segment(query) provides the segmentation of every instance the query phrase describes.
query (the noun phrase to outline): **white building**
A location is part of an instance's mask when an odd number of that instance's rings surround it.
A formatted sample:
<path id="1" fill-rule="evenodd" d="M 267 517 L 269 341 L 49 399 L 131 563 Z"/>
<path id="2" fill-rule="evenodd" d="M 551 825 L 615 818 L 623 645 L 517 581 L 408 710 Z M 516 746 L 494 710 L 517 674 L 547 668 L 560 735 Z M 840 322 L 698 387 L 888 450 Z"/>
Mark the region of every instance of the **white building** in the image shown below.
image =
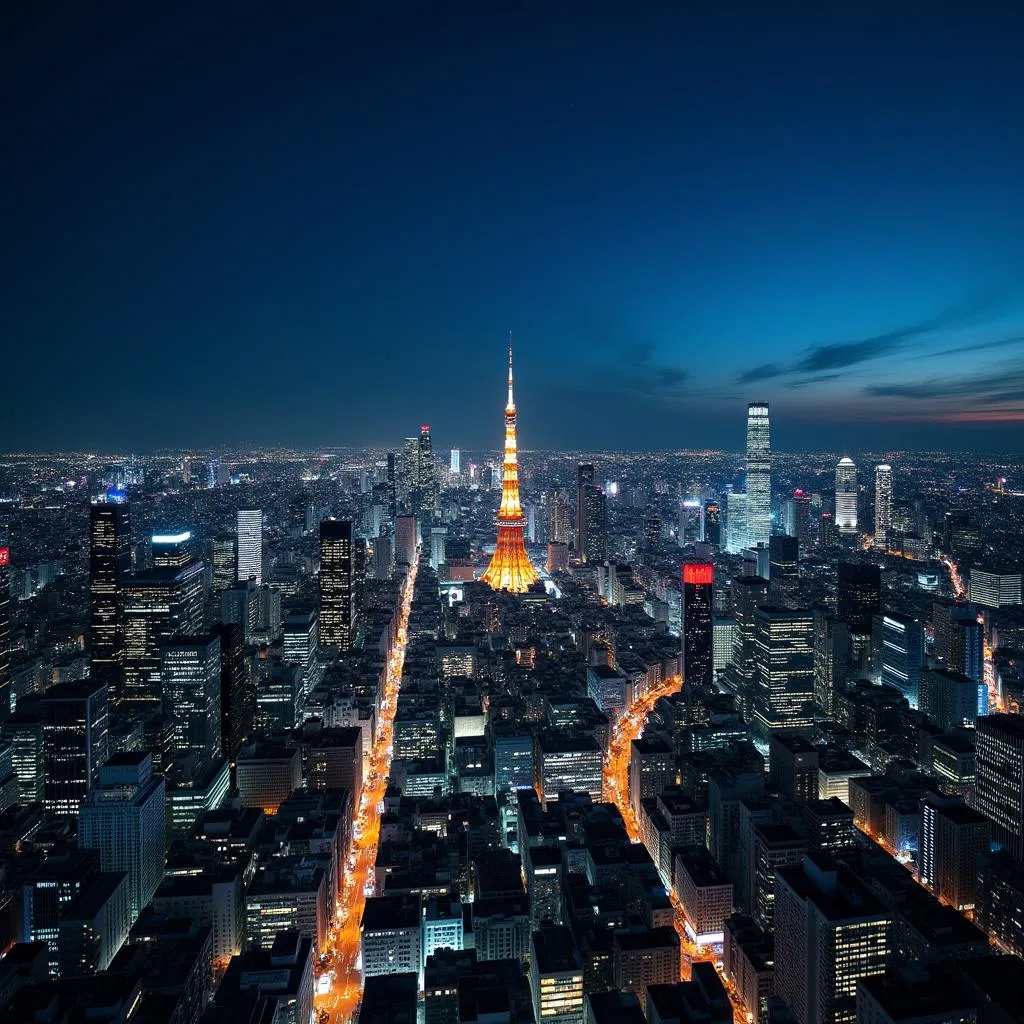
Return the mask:
<path id="1" fill-rule="evenodd" d="M 765 403 L 749 403 L 748 408 L 747 432 L 746 503 L 747 546 L 768 545 L 771 531 L 771 463 L 769 405 Z"/>
<path id="2" fill-rule="evenodd" d="M 78 843 L 80 848 L 98 850 L 102 870 L 127 872 L 128 897 L 132 922 L 151 900 L 159 885 L 164 872 L 166 839 L 165 781 L 152 775 L 152 755 L 147 752 L 125 752 L 108 759 L 100 769 L 99 785 L 93 788 L 80 808 L 78 818 Z"/>
<path id="3" fill-rule="evenodd" d="M 262 550 L 263 514 L 261 509 L 240 509 L 237 513 L 236 523 L 237 527 L 237 578 L 241 583 L 253 578 L 258 585 L 262 585 Z"/>
<path id="4" fill-rule="evenodd" d="M 875 545 L 882 548 L 886 547 L 892 531 L 893 523 L 893 474 L 892 467 L 886 463 L 876 466 L 875 477 Z"/>
<path id="5" fill-rule="evenodd" d="M 856 535 L 858 528 L 858 498 L 857 467 L 849 457 L 843 457 L 837 465 L 835 483 L 835 523 L 839 534 L 847 536 Z"/>
<path id="6" fill-rule="evenodd" d="M 416 973 L 419 977 L 422 961 L 422 932 L 419 897 L 382 896 L 367 898 L 362 923 L 362 975 L 364 979 L 371 976 L 402 973 Z"/>
<path id="7" fill-rule="evenodd" d="M 423 909 L 422 968 L 426 966 L 427 958 L 440 949 L 462 950 L 464 941 L 463 916 L 463 906 L 460 900 L 452 900 L 442 897 L 431 897 L 425 904 Z"/>

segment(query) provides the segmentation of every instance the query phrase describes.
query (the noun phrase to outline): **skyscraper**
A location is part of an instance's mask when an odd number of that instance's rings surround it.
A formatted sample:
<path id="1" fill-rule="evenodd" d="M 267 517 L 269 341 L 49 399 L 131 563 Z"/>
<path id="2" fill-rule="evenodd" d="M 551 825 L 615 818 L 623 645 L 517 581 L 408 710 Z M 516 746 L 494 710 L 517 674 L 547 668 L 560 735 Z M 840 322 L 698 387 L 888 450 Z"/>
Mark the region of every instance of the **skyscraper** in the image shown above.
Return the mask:
<path id="1" fill-rule="evenodd" d="M 816 616 L 814 650 L 815 702 L 822 713 L 827 717 L 833 714 L 835 696 L 846 680 L 850 654 L 850 637 L 848 624 L 841 619 L 819 612 Z"/>
<path id="2" fill-rule="evenodd" d="M 732 491 L 727 494 L 726 513 L 726 552 L 737 555 L 745 549 L 747 536 L 747 517 L 748 495 L 743 492 Z"/>
<path id="3" fill-rule="evenodd" d="M 792 495 L 785 503 L 783 511 L 783 526 L 786 534 L 797 538 L 800 546 L 806 548 L 810 545 L 811 496 L 801 489 L 795 489 Z"/>
<path id="4" fill-rule="evenodd" d="M 595 478 L 595 470 L 593 464 L 583 463 L 578 466 L 577 475 L 576 533 L 576 552 L 578 558 L 583 559 L 586 546 L 586 505 L 585 492 L 586 488 L 592 486 Z"/>
<path id="5" fill-rule="evenodd" d="M 603 562 L 607 556 L 607 507 L 605 491 L 601 487 L 594 485 L 587 485 L 583 490 L 585 528 L 582 555 L 586 562 L 595 564 Z"/>
<path id="6" fill-rule="evenodd" d="M 152 772 L 152 755 L 148 752 L 125 752 L 113 756 L 100 767 L 98 786 L 91 791 L 78 812 L 78 843 L 80 848 L 98 850 L 102 871 L 125 871 L 128 876 L 129 901 L 133 921 L 152 899 L 163 877 L 166 839 L 165 780 Z"/>
<path id="7" fill-rule="evenodd" d="M 893 520 L 893 476 L 892 467 L 886 463 L 876 466 L 875 477 L 875 545 L 882 548 L 886 548 L 892 530 Z"/>
<path id="8" fill-rule="evenodd" d="M 213 541 L 212 552 L 213 580 L 213 591 L 219 594 L 233 585 L 237 578 L 237 565 L 236 538 L 228 533 L 216 536 Z"/>
<path id="9" fill-rule="evenodd" d="M 714 676 L 713 639 L 713 564 L 708 562 L 685 562 L 682 568 L 682 635 L 683 677 L 688 691 L 695 687 L 712 692 Z"/>
<path id="10" fill-rule="evenodd" d="M 153 559 L 153 567 L 158 568 L 182 568 L 192 562 L 191 545 L 192 536 L 190 531 L 182 531 L 172 534 L 163 533 L 151 535 L 151 547 Z"/>
<path id="11" fill-rule="evenodd" d="M 85 679 L 60 683 L 41 694 L 33 694 L 19 702 L 18 714 L 41 721 L 43 728 L 44 774 L 44 810 L 57 816 L 70 817 L 77 815 L 80 802 L 98 779 L 100 766 L 108 757 L 109 745 L 107 685 L 100 680 Z"/>
<path id="12" fill-rule="evenodd" d="M 768 602 L 768 581 L 758 576 L 740 576 L 732 580 L 733 614 L 736 622 L 735 641 L 732 661 L 727 667 L 724 676 L 725 685 L 737 698 L 745 720 L 750 722 L 753 712 L 754 683 L 756 672 L 755 650 L 756 646 L 755 613 L 758 607 Z"/>
<path id="13" fill-rule="evenodd" d="M 261 509 L 240 509 L 237 513 L 237 578 L 240 583 L 253 578 L 258 585 L 262 585 L 262 548 L 263 514 Z"/>
<path id="14" fill-rule="evenodd" d="M 713 500 L 705 503 L 704 510 L 704 535 L 702 539 L 718 547 L 721 543 L 721 512 L 719 504 Z"/>
<path id="15" fill-rule="evenodd" d="M 554 543 L 567 545 L 571 539 L 572 527 L 572 516 L 571 505 L 567 499 L 564 492 L 560 490 L 553 490 L 548 492 L 547 499 L 548 527 L 548 540 Z"/>
<path id="16" fill-rule="evenodd" d="M 872 632 L 874 616 L 879 613 L 881 601 L 881 575 L 878 565 L 838 562 L 837 596 L 838 617 L 847 623 L 851 634 L 857 636 L 868 636 Z"/>
<path id="17" fill-rule="evenodd" d="M 976 728 L 976 783 L 974 807 L 993 822 L 992 837 L 998 849 L 1011 855 L 1018 861 L 1024 861 L 1024 717 L 1010 714 L 997 714 L 977 719 Z"/>
<path id="18" fill-rule="evenodd" d="M 497 516 L 498 535 L 496 549 L 482 580 L 496 590 L 507 590 L 517 593 L 523 593 L 539 578 L 525 550 L 523 536 L 525 521 L 520 502 L 518 477 L 517 436 L 517 416 L 513 393 L 512 349 L 510 345 L 509 352 L 508 391 L 505 412 L 505 438 L 501 502 Z"/>
<path id="19" fill-rule="evenodd" d="M 450 470 L 452 474 L 460 474 L 460 466 L 461 456 L 460 449 L 452 448 L 450 454 Z"/>
<path id="20" fill-rule="evenodd" d="M 771 531 L 771 467 L 769 407 L 768 403 L 749 403 L 748 409 L 746 448 L 747 459 L 746 480 L 747 506 L 746 510 L 747 530 L 747 546 L 753 547 L 759 544 L 768 545 Z"/>
<path id="21" fill-rule="evenodd" d="M 425 424 L 420 427 L 420 435 L 418 441 L 417 474 L 417 486 L 420 503 L 419 511 L 427 517 L 439 515 L 440 507 L 436 468 L 433 456 L 430 426 Z"/>
<path id="22" fill-rule="evenodd" d="M 874 623 L 879 659 L 881 666 L 881 683 L 895 687 L 906 697 L 912 708 L 918 708 L 918 685 L 920 672 L 924 662 L 925 647 L 923 625 L 917 618 L 898 613 L 886 613 L 875 618 Z"/>
<path id="23" fill-rule="evenodd" d="M 857 469 L 852 459 L 844 456 L 837 465 L 835 480 L 835 522 L 840 536 L 853 536 L 857 534 L 858 526 L 858 496 Z"/>
<path id="24" fill-rule="evenodd" d="M 221 654 L 220 685 L 220 737 L 222 753 L 233 766 L 236 761 L 245 736 L 251 725 L 252 716 L 246 693 L 246 673 L 242 625 L 221 622 L 212 631 L 219 637 Z"/>
<path id="25" fill-rule="evenodd" d="M 349 520 L 324 519 L 320 525 L 320 641 L 323 646 L 343 651 L 351 650 L 355 621 L 355 592 L 353 572 L 353 523 Z"/>
<path id="26" fill-rule="evenodd" d="M 124 632 L 124 678 L 122 697 L 159 703 L 162 689 L 161 652 L 163 647 L 173 636 L 198 634 L 203 627 L 205 566 L 200 561 L 180 567 L 154 568 L 128 578 L 122 589 Z"/>
<path id="27" fill-rule="evenodd" d="M 126 503 L 111 501 L 92 505 L 90 511 L 90 629 L 91 675 L 107 683 L 113 700 L 120 698 L 123 683 L 124 655 L 124 634 L 122 588 L 131 571 L 130 506 Z"/>
<path id="28" fill-rule="evenodd" d="M 754 641 L 754 708 L 755 720 L 763 734 L 768 735 L 775 730 L 797 730 L 809 728 L 813 723 L 814 675 L 814 614 L 808 610 L 795 610 L 762 605 L 754 611 L 755 636 Z"/>
<path id="29" fill-rule="evenodd" d="M 221 754 L 221 654 L 220 637 L 216 634 L 200 636 L 183 636 L 172 638 L 162 649 L 163 708 L 166 714 L 175 716 L 174 741 L 177 754 L 195 753 L 208 760 Z"/>
<path id="30" fill-rule="evenodd" d="M 11 655 L 10 648 L 11 638 L 9 567 L 10 555 L 8 546 L 0 546 L 0 721 L 7 719 L 11 709 L 11 675 L 10 671 Z"/>

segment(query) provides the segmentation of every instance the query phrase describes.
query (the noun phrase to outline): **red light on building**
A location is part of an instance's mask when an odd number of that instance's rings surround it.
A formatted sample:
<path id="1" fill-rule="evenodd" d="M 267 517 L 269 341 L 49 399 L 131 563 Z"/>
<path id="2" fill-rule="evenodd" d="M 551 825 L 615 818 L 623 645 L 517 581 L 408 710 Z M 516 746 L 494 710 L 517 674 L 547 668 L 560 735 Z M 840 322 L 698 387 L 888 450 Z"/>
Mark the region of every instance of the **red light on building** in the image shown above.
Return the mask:
<path id="1" fill-rule="evenodd" d="M 710 563 L 703 563 L 692 562 L 683 564 L 683 582 L 689 584 L 713 584 L 713 565 Z"/>
<path id="2" fill-rule="evenodd" d="M 7 567 L 9 564 L 9 548 L 3 546 L 0 550 L 0 567 Z"/>
<path id="3" fill-rule="evenodd" d="M 798 488 L 793 490 L 793 494 L 798 497 L 804 495 L 804 491 L 802 489 Z"/>
<path id="4" fill-rule="evenodd" d="M 422 424 L 420 430 L 421 428 L 421 434 L 425 434 L 430 432 L 430 428 L 429 424 Z"/>

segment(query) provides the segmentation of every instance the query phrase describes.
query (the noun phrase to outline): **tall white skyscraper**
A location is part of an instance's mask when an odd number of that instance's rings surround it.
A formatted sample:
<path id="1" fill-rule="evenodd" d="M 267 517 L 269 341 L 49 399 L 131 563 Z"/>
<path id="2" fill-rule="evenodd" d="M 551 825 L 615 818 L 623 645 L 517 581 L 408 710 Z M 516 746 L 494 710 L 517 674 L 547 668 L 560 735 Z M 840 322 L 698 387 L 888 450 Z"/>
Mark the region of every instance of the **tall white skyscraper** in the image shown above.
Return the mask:
<path id="1" fill-rule="evenodd" d="M 886 463 L 876 466 L 875 477 L 875 546 L 886 548 L 892 528 L 893 506 L 893 476 L 892 467 Z"/>
<path id="2" fill-rule="evenodd" d="M 737 554 L 743 551 L 746 546 L 747 526 L 748 495 L 743 492 L 731 492 L 727 495 L 726 516 L 726 543 L 725 548 L 728 553 Z"/>
<path id="3" fill-rule="evenodd" d="M 771 464 L 769 410 L 769 403 L 749 403 L 748 408 L 747 435 L 746 510 L 747 546 L 768 545 L 771 528 Z"/>
<path id="4" fill-rule="evenodd" d="M 262 585 L 262 550 L 263 514 L 261 509 L 240 509 L 237 513 L 237 578 L 239 582 L 245 582 L 251 578 L 255 579 L 257 585 Z"/>
<path id="5" fill-rule="evenodd" d="M 858 498 L 857 467 L 849 457 L 843 457 L 837 465 L 835 489 L 835 523 L 839 534 L 848 536 L 857 534 L 858 529 L 857 512 Z"/>
<path id="6" fill-rule="evenodd" d="M 450 471 L 454 474 L 460 473 L 460 449 L 451 449 L 450 458 Z"/>

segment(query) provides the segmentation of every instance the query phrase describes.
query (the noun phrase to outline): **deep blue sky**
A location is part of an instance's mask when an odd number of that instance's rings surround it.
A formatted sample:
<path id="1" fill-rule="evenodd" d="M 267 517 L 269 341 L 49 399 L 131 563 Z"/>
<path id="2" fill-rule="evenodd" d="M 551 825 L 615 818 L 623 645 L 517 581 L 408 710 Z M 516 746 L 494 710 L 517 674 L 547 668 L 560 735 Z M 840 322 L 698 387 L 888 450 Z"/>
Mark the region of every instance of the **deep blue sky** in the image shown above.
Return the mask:
<path id="1" fill-rule="evenodd" d="M 430 421 L 438 447 L 500 445 L 506 332 L 515 336 L 522 445 L 529 447 L 741 447 L 747 400 L 770 399 L 777 447 L 934 447 L 1024 449 L 1024 11 L 1021 4 L 722 3 L 594 6 L 495 3 L 241 4 L 228 16 L 200 16 L 147 4 L 36 4 L 3 34 L 0 320 L 8 381 L 0 411 L 0 447 L 136 448 L 242 442 L 316 444 L 390 443 Z"/>

